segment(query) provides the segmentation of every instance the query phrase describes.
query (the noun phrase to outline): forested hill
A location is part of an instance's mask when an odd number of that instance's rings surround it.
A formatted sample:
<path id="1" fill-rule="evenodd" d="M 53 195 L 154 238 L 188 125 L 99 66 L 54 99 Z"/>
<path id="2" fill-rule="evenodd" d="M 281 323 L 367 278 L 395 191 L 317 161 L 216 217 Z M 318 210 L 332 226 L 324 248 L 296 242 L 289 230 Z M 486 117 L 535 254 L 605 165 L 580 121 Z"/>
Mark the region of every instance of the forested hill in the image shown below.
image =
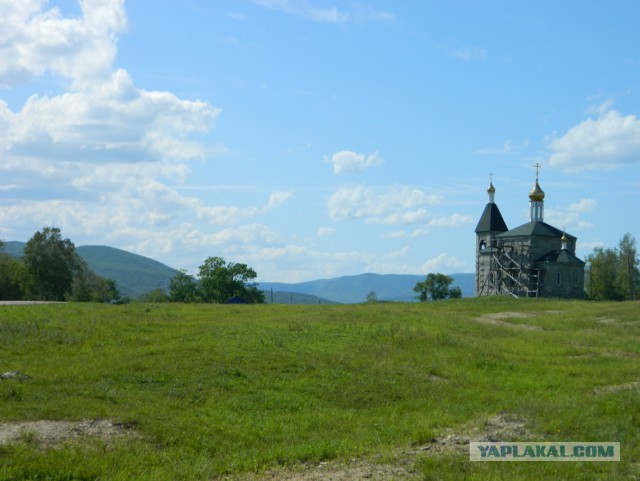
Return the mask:
<path id="1" fill-rule="evenodd" d="M 134 298 L 159 288 L 163 289 L 168 292 L 170 280 L 174 277 L 177 271 L 155 260 L 119 249 L 106 246 L 78 246 L 75 251 L 87 262 L 90 269 L 100 276 L 114 280 L 122 297 Z M 11 241 L 5 243 L 4 252 L 17 257 L 22 257 L 26 243 L 22 242 Z"/>

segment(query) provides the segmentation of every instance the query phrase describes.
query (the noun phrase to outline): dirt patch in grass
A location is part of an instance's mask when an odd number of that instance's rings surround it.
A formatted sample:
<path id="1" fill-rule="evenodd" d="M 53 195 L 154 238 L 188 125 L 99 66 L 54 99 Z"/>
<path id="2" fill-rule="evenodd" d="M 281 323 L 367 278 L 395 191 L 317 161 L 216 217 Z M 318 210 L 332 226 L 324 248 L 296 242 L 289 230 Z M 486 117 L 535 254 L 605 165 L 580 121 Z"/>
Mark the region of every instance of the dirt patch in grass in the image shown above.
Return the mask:
<path id="1" fill-rule="evenodd" d="M 71 441 L 77 441 L 86 438 L 112 439 L 123 436 L 137 436 L 134 429 L 135 423 L 118 423 L 108 420 L 85 420 L 74 422 L 68 421 L 41 420 L 37 421 L 0 423 L 0 445 L 23 441 L 34 443 L 41 447 L 50 448 Z"/>
<path id="2" fill-rule="evenodd" d="M 502 413 L 486 419 L 474 422 L 456 429 L 450 428 L 446 430 L 444 435 L 432 439 L 429 443 L 398 451 L 385 457 L 373 456 L 345 461 L 334 461 L 299 465 L 294 467 L 274 469 L 260 474 L 248 474 L 221 478 L 221 481 L 268 481 L 272 480 L 285 481 L 389 481 L 401 479 L 407 481 L 423 479 L 423 475 L 417 468 L 419 459 L 428 456 L 437 456 L 451 454 L 459 454 L 468 455 L 470 441 L 484 442 L 517 441 L 530 440 L 534 436 L 526 429 L 524 418 L 506 413 Z"/>
<path id="3" fill-rule="evenodd" d="M 620 321 L 618 319 L 610 318 L 606 318 L 603 317 L 599 318 L 595 318 L 595 319 L 598 323 L 605 324 L 616 324 Z"/>
<path id="4" fill-rule="evenodd" d="M 472 424 L 456 430 L 450 428 L 446 430 L 446 434 L 438 438 L 434 438 L 431 442 L 418 448 L 417 452 L 439 453 L 453 452 L 468 453 L 470 442 L 490 442 L 513 441 L 522 441 L 531 439 L 531 434 L 526 428 L 524 418 L 506 413 L 493 416 L 480 423 Z"/>
<path id="5" fill-rule="evenodd" d="M 598 395 L 615 393 L 623 391 L 632 390 L 640 390 L 640 382 L 638 381 L 631 382 L 615 385 L 602 386 L 594 389 L 592 394 Z"/>
<path id="6" fill-rule="evenodd" d="M 498 313 L 492 313 L 483 315 L 474 319 L 477 321 L 483 323 L 504 326 L 518 329 L 539 331 L 544 329 L 542 327 L 534 325 L 522 323 L 515 323 L 507 322 L 503 319 L 523 319 L 532 317 L 536 314 L 531 313 L 513 312 L 500 312 Z"/>

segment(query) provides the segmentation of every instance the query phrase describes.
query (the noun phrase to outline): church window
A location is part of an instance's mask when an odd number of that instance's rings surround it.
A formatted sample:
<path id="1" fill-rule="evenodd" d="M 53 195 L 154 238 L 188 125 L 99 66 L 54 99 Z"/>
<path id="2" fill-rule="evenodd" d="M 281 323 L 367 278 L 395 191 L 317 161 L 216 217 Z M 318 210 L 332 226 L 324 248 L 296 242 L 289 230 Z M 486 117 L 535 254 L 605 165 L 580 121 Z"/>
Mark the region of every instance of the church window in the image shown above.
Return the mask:
<path id="1" fill-rule="evenodd" d="M 485 249 L 487 244 L 486 240 L 482 240 L 480 243 L 479 247 L 481 251 Z"/>
<path id="2" fill-rule="evenodd" d="M 561 285 L 562 281 L 561 276 L 561 272 L 557 272 L 556 279 L 556 285 L 559 286 Z"/>

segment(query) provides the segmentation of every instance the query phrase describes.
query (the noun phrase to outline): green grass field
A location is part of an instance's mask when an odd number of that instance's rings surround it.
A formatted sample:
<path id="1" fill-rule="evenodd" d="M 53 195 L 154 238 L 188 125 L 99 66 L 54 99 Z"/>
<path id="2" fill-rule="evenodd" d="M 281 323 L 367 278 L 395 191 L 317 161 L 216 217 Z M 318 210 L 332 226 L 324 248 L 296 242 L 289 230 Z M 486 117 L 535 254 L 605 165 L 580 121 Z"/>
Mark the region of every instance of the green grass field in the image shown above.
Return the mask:
<path id="1" fill-rule="evenodd" d="M 17 440 L 0 444 L 0 480 L 201 480 L 256 477 L 275 468 L 279 480 L 325 461 L 365 459 L 372 463 L 408 465 L 411 479 L 437 480 L 554 479 L 589 480 L 640 479 L 640 305 L 636 303 L 595 303 L 549 300 L 518 300 L 503 298 L 482 298 L 424 304 L 383 303 L 333 306 L 128 304 L 122 305 L 57 304 L 30 306 L 0 306 L 0 374 L 14 370 L 30 377 L 0 380 L 0 424 L 44 420 L 109 420 L 123 428 L 121 435 L 71 438 L 47 445 L 33 432 L 24 431 Z M 538 441 L 620 441 L 622 462 L 475 463 L 460 450 L 420 450 L 451 432 L 464 433 L 499 414 L 523 420 L 528 439 Z"/>

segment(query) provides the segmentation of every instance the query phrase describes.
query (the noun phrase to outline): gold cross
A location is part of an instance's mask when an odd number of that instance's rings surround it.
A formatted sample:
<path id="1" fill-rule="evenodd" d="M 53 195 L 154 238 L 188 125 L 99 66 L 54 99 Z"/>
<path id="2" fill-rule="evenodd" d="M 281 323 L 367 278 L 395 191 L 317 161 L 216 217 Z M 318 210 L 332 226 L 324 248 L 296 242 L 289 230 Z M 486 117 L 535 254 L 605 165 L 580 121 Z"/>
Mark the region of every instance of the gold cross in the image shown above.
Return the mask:
<path id="1" fill-rule="evenodd" d="M 538 181 L 539 173 L 539 169 L 541 166 L 537 161 L 535 165 L 536 169 L 536 181 Z"/>

